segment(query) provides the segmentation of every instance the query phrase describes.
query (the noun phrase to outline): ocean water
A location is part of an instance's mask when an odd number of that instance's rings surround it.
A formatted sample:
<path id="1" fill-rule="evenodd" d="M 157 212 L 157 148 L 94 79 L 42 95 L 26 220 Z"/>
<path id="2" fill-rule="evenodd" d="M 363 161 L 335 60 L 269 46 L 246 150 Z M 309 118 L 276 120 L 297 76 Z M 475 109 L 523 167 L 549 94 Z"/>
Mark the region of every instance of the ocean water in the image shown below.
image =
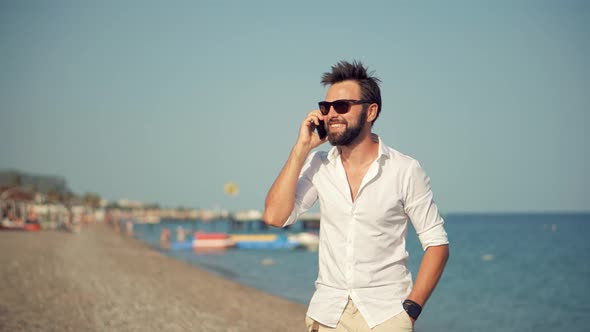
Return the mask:
<path id="1" fill-rule="evenodd" d="M 573 332 L 590 331 L 590 214 L 468 214 L 445 216 L 445 225 L 450 241 L 450 258 L 443 275 L 416 325 L 416 332 L 448 331 L 452 332 L 521 331 L 564 331 Z M 314 282 L 317 276 L 317 253 L 303 250 L 242 250 L 232 249 L 219 253 L 196 253 L 191 250 L 163 251 L 172 257 L 191 263 L 238 282 L 306 305 L 314 292 Z M 135 225 L 136 236 L 154 246 L 154 250 L 158 250 L 161 227 L 169 227 L 174 238 L 174 229 L 180 225 L 190 232 L 195 230 L 210 231 L 229 231 L 229 222 L 203 223 L 198 221 L 182 222 L 169 221 L 156 225 Z M 415 277 L 423 253 L 415 233 L 411 229 L 408 233 L 409 267 Z M 282 230 L 272 229 L 268 232 L 285 232 Z"/>

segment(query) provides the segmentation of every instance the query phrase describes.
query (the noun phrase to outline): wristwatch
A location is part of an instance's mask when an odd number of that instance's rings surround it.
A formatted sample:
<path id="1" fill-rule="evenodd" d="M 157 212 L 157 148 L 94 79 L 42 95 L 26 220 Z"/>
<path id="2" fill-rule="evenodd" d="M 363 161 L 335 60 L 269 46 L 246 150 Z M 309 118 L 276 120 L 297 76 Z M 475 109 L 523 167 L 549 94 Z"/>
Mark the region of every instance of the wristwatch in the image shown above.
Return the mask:
<path id="1" fill-rule="evenodd" d="M 420 314 L 422 310 L 422 307 L 417 303 L 411 300 L 407 299 L 403 302 L 403 307 L 406 312 L 407 312 L 409 316 L 415 320 L 417 320 L 417 319 Z"/>

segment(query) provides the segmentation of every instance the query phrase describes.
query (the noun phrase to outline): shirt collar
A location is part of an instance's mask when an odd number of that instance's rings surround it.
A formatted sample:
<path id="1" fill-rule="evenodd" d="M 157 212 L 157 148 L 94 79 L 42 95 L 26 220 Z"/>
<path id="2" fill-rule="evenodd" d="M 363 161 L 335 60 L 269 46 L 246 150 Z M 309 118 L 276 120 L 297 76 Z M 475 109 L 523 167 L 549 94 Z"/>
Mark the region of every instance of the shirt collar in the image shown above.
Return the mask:
<path id="1" fill-rule="evenodd" d="M 371 134 L 373 135 L 378 139 L 379 145 L 379 154 L 376 160 L 378 160 L 381 158 L 385 158 L 389 157 L 389 152 L 388 148 L 384 145 L 379 135 L 375 134 Z M 335 146 L 328 151 L 327 158 L 330 163 L 334 162 L 340 157 L 340 153 L 339 149 Z"/>

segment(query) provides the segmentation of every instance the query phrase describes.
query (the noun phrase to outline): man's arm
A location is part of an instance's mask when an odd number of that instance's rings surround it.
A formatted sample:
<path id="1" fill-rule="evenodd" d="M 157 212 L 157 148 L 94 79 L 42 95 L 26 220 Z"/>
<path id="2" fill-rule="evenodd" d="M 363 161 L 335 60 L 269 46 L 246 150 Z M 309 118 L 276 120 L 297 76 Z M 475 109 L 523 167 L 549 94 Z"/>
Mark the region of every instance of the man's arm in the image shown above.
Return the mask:
<path id="1" fill-rule="evenodd" d="M 298 179 L 308 155 L 312 149 L 326 141 L 326 139 L 321 140 L 314 130 L 316 126 L 323 117 L 319 111 L 312 111 L 301 124 L 298 141 L 293 148 L 287 161 L 276 180 L 271 187 L 266 198 L 263 219 L 267 224 L 277 227 L 282 227 L 290 215 L 293 210 L 295 202 L 295 196 Z"/>
<path id="2" fill-rule="evenodd" d="M 275 181 L 271 187 L 265 201 L 265 208 L 263 216 L 263 220 L 268 224 L 277 227 L 282 227 L 285 222 L 290 215 L 294 207 L 295 197 L 295 193 L 298 179 L 308 154 L 309 150 L 299 145 L 295 145 L 292 150 L 289 158 Z"/>
<path id="3" fill-rule="evenodd" d="M 434 201 L 429 178 L 420 166 L 418 162 L 414 162 L 409 171 L 407 185 L 405 188 L 406 196 L 406 204 L 404 208 L 414 227 L 425 251 L 414 286 L 407 299 L 417 303 L 418 305 L 423 306 L 431 295 L 442 274 L 449 256 L 448 238 L 443 226 L 444 221 L 440 216 L 438 209 Z"/>
<path id="4" fill-rule="evenodd" d="M 449 245 L 441 245 L 439 246 L 432 246 L 427 248 L 420 265 L 414 286 L 408 298 L 409 299 L 423 306 L 431 295 L 443 272 L 445 266 L 449 256 Z"/>

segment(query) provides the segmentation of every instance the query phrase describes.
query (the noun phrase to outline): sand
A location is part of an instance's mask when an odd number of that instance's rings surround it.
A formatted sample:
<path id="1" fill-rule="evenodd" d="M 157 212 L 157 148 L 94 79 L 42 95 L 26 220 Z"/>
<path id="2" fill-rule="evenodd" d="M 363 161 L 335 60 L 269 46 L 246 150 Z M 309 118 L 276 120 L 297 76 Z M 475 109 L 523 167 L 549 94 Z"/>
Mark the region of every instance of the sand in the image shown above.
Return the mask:
<path id="1" fill-rule="evenodd" d="M 104 224 L 86 226 L 78 235 L 61 231 L 21 232 L 13 231 L 0 231 L 0 331 L 236 331 L 304 331 L 305 306 L 282 299 L 222 278 L 186 263 L 174 260 L 149 247 L 140 241 L 117 234 Z"/>

